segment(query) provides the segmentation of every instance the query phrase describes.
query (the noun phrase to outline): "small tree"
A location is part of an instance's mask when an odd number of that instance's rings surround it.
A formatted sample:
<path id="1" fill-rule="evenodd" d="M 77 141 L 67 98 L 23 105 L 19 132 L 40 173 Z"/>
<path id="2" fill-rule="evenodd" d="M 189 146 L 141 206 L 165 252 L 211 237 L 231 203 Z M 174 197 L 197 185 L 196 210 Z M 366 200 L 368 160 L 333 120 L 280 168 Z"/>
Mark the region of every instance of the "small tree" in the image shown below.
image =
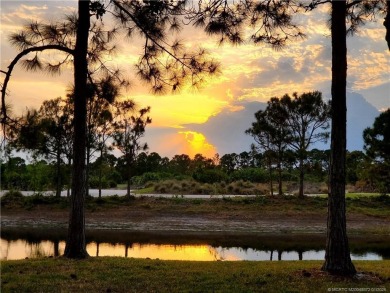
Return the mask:
<path id="1" fill-rule="evenodd" d="M 108 75 L 95 82 L 91 80 L 89 86 L 89 94 L 87 98 L 87 133 L 86 156 L 86 195 L 89 196 L 89 184 L 90 164 L 93 157 L 100 158 L 99 163 L 103 162 L 102 158 L 111 148 L 109 141 L 113 132 L 113 111 L 115 110 L 113 105 L 117 97 L 119 96 L 121 87 L 127 86 L 126 82 L 118 83 L 114 76 Z M 101 185 L 102 175 L 101 164 L 98 165 L 99 173 L 99 197 L 101 197 Z"/>
<path id="2" fill-rule="evenodd" d="M 10 189 L 23 190 L 27 189 L 27 171 L 26 164 L 24 159 L 19 157 L 8 157 L 7 161 L 1 164 L 1 185 L 0 184 L 1 189 Z"/>
<path id="3" fill-rule="evenodd" d="M 304 162 L 307 157 L 307 151 L 311 144 L 321 141 L 323 142 L 328 139 L 329 133 L 325 131 L 329 127 L 330 113 L 330 104 L 323 101 L 321 93 L 317 91 L 300 94 L 295 93 L 293 94 L 294 100 L 287 94 L 282 97 L 279 105 L 275 105 L 286 119 L 284 122 L 288 135 L 285 140 L 290 147 L 297 153 L 299 160 L 299 197 L 304 197 Z"/>
<path id="4" fill-rule="evenodd" d="M 114 146 L 120 150 L 124 154 L 127 170 L 127 196 L 130 196 L 131 175 L 131 170 L 133 163 L 136 159 L 139 152 L 148 150 L 148 145 L 145 143 L 141 143 L 140 139 L 144 136 L 146 126 L 152 122 L 151 118 L 147 115 L 150 111 L 150 107 L 144 108 L 138 111 L 138 115 L 131 114 L 134 110 L 134 103 L 131 101 L 125 101 L 116 104 L 118 121 L 117 119 L 114 123 L 115 130 L 113 134 Z"/>
<path id="5" fill-rule="evenodd" d="M 229 175 L 235 170 L 237 169 L 238 165 L 237 160 L 237 156 L 239 156 L 235 153 L 229 153 L 231 154 L 226 154 L 221 157 L 219 163 L 220 166 L 223 171 L 224 171 Z"/>
<path id="6" fill-rule="evenodd" d="M 264 151 L 264 155 L 266 159 L 268 168 L 269 169 L 270 179 L 271 194 L 273 194 L 272 173 L 273 165 L 273 161 L 275 161 L 277 165 L 278 175 L 278 191 L 279 195 L 283 195 L 282 182 L 282 167 L 283 157 L 286 150 L 289 137 L 289 133 L 286 127 L 286 113 L 280 111 L 280 101 L 276 98 L 272 98 L 267 104 L 267 108 L 263 111 L 263 109 L 255 113 L 256 121 L 252 123 L 252 127 L 245 131 L 246 133 L 252 136 L 258 145 L 260 149 Z"/>
<path id="7" fill-rule="evenodd" d="M 73 134 L 72 117 L 68 100 L 60 98 L 44 101 L 39 111 L 31 110 L 23 117 L 19 119 L 20 126 L 13 133 L 13 140 L 10 144 L 17 149 L 22 149 L 31 151 L 35 156 L 42 156 L 51 161 L 55 161 L 56 196 L 60 196 L 63 183 L 62 181 L 61 168 L 65 159 L 72 153 L 72 149 L 71 142 L 73 138 Z"/>
<path id="8" fill-rule="evenodd" d="M 192 161 L 190 157 L 186 154 L 183 154 L 179 155 L 175 155 L 169 162 L 169 169 L 171 173 L 181 175 L 189 175 L 190 173 L 191 165 Z"/>

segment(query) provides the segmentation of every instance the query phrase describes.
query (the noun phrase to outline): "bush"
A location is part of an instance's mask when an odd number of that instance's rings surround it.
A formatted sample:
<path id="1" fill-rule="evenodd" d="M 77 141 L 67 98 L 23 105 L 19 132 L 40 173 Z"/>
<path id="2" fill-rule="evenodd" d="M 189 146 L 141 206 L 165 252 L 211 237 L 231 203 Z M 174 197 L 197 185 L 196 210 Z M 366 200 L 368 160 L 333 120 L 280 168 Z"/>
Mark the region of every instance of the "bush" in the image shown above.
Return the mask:
<path id="1" fill-rule="evenodd" d="M 110 188 L 115 188 L 117 185 L 117 183 L 111 180 L 105 179 L 107 178 L 102 178 L 101 182 L 101 186 L 103 189 Z M 100 185 L 98 177 L 90 177 L 89 182 L 89 187 L 91 188 L 98 189 Z"/>
<path id="2" fill-rule="evenodd" d="M 258 184 L 240 180 L 241 181 L 233 182 L 227 184 L 224 182 L 211 184 L 207 183 L 202 184 L 192 179 L 190 180 L 185 180 L 181 181 L 175 180 L 169 180 L 161 181 L 154 183 L 154 189 L 157 193 L 186 194 L 193 194 L 216 195 L 230 194 L 243 195 L 262 195 L 267 194 L 269 190 L 266 184 L 256 183 Z"/>
<path id="3" fill-rule="evenodd" d="M 139 186 L 141 186 L 151 182 L 157 182 L 163 180 L 169 179 L 173 179 L 175 177 L 172 174 L 164 172 L 147 172 L 140 176 L 136 176 L 132 177 L 131 182 L 133 184 Z"/>
<path id="4" fill-rule="evenodd" d="M 16 191 L 12 190 L 7 192 L 1 197 L 1 205 L 4 206 L 16 203 L 17 204 L 18 204 L 22 203 L 24 198 L 23 194 L 19 191 Z"/>
<path id="5" fill-rule="evenodd" d="M 159 193 L 171 193 L 175 194 L 179 193 L 183 194 L 185 193 L 189 194 L 194 193 L 200 193 L 198 192 L 197 192 L 199 188 L 199 184 L 191 179 L 192 180 L 181 180 L 183 181 L 175 180 L 169 180 L 161 181 L 154 183 L 154 190 Z"/>
<path id="6" fill-rule="evenodd" d="M 203 183 L 215 183 L 227 180 L 228 178 L 227 174 L 221 170 L 211 169 L 210 170 L 198 169 L 193 173 L 192 177 L 197 181 Z"/>
<path id="7" fill-rule="evenodd" d="M 28 209 L 30 209 L 37 205 L 48 204 L 61 204 L 62 207 L 66 207 L 69 199 L 62 197 L 57 197 L 53 195 L 45 195 L 41 193 L 36 193 L 30 196 L 23 196 L 20 191 L 9 191 L 1 197 L 1 205 L 9 207 L 22 207 Z"/>
<path id="8" fill-rule="evenodd" d="M 257 183 L 258 184 L 245 181 L 240 180 L 235 182 L 231 182 L 226 188 L 226 193 L 228 194 L 243 195 L 264 195 L 268 193 L 269 191 L 268 186 L 267 188 L 265 184 Z"/>
<path id="9" fill-rule="evenodd" d="M 243 169 L 237 170 L 233 172 L 230 176 L 231 181 L 236 181 L 240 180 L 253 182 L 258 183 L 265 183 L 269 180 L 269 176 L 266 170 L 258 168 L 245 168 Z"/>
<path id="10" fill-rule="evenodd" d="M 24 202 L 25 206 L 33 206 L 43 204 L 49 204 L 60 203 L 66 201 L 67 201 L 67 199 L 62 197 L 57 197 L 53 195 L 45 195 L 41 193 L 36 193 L 30 196 L 24 197 Z"/>

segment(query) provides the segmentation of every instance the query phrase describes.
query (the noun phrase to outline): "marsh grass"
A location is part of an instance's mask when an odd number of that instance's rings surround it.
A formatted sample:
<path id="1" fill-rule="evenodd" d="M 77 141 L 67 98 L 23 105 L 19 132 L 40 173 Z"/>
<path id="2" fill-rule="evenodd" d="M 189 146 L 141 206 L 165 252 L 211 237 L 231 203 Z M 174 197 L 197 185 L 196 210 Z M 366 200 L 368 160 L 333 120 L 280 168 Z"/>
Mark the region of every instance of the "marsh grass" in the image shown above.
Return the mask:
<path id="1" fill-rule="evenodd" d="M 206 183 L 200 183 L 194 180 L 190 179 L 180 180 L 171 179 L 167 180 L 160 181 L 153 183 L 153 191 L 157 193 L 180 194 L 192 194 L 215 195 L 224 195 L 228 194 L 243 195 L 262 195 L 269 194 L 269 189 L 267 184 L 259 183 L 254 183 L 247 181 L 239 180 L 228 183 L 224 182 L 212 183 L 214 184 Z"/>
<path id="2" fill-rule="evenodd" d="M 365 273 L 361 275 L 361 279 L 331 276 L 320 271 L 321 261 L 245 262 L 209 262 L 167 261 L 144 259 L 135 259 L 104 257 L 81 260 L 70 260 L 62 258 L 9 261 L 2 261 L 2 279 L 1 292 L 147 292 L 328 292 L 329 288 L 375 288 L 382 291 L 389 290 L 390 281 L 390 261 L 355 261 L 357 270 Z"/>

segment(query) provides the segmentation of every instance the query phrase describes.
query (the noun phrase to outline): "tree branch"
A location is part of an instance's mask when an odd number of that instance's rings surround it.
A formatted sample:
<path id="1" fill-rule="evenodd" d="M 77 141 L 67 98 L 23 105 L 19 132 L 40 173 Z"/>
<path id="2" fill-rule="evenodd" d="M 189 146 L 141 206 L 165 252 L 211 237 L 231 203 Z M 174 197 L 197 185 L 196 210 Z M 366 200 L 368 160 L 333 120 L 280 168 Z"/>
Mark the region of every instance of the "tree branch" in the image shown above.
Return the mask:
<path id="1" fill-rule="evenodd" d="M 362 2 L 362 0 L 356 0 L 354 1 L 353 1 L 350 3 L 346 5 L 347 9 L 349 9 L 349 8 Z"/>
<path id="2" fill-rule="evenodd" d="M 32 52 L 39 52 L 47 50 L 56 50 L 64 52 L 69 54 L 74 55 L 74 50 L 60 45 L 43 45 L 45 46 L 32 47 L 24 50 L 17 55 L 12 61 L 8 67 L 8 71 L 7 72 L 1 71 L 6 74 L 3 85 L 1 91 L 1 99 L 2 103 L 1 108 L 1 117 L 2 115 L 0 122 L 3 124 L 7 123 L 6 122 L 7 115 L 6 110 L 5 99 L 7 86 L 12 72 L 14 67 L 21 58 L 28 54 Z"/>
<path id="3" fill-rule="evenodd" d="M 189 69 L 191 69 L 191 67 L 186 64 L 181 60 L 174 55 L 168 50 L 154 39 L 133 16 L 129 11 L 124 8 L 118 1 L 114 0 L 111 1 L 122 11 L 129 16 L 139 29 L 141 29 L 147 38 L 153 41 L 153 43 L 177 61 Z"/>

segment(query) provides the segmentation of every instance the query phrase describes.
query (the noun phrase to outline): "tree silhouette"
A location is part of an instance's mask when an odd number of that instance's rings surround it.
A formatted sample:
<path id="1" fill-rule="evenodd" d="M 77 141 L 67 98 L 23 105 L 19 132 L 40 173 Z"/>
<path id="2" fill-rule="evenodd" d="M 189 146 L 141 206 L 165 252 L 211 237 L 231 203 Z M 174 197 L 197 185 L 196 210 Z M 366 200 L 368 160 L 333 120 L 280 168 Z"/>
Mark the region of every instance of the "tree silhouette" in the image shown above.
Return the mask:
<path id="1" fill-rule="evenodd" d="M 304 197 L 304 161 L 307 157 L 307 151 L 310 145 L 316 142 L 322 141 L 326 141 L 328 137 L 328 132 L 324 131 L 329 127 L 330 111 L 330 105 L 322 100 L 322 94 L 317 91 L 313 92 L 310 92 L 299 95 L 296 93 L 293 94 L 294 100 L 288 95 L 283 96 L 280 100 L 280 103 L 282 116 L 286 117 L 284 124 L 287 134 L 286 143 L 298 154 L 300 175 L 299 176 L 299 197 Z"/>
<path id="2" fill-rule="evenodd" d="M 113 131 L 114 110 L 114 102 L 120 94 L 121 87 L 126 85 L 117 82 L 113 76 L 108 75 L 103 77 L 96 82 L 91 81 L 88 85 L 90 93 L 87 98 L 87 126 L 86 167 L 86 196 L 89 196 L 89 183 L 90 163 L 95 153 L 98 153 L 99 162 L 102 162 L 101 158 L 111 148 L 108 144 L 108 139 L 110 138 Z M 99 171 L 99 186 L 101 186 L 102 175 Z M 99 197 L 101 197 L 101 187 L 99 187 Z"/>
<path id="3" fill-rule="evenodd" d="M 149 146 L 145 143 L 141 143 L 140 139 L 144 136 L 146 126 L 152 122 L 151 118 L 147 115 L 150 111 L 150 107 L 144 108 L 138 111 L 137 115 L 131 114 L 134 109 L 134 103 L 131 101 L 124 101 L 116 104 L 117 111 L 116 115 L 119 119 L 114 122 L 114 127 L 115 129 L 113 135 L 114 143 L 114 147 L 118 148 L 123 154 L 125 158 L 127 173 L 127 196 L 130 197 L 131 172 L 131 168 L 137 157 L 140 151 L 146 151 Z"/>
<path id="4" fill-rule="evenodd" d="M 70 109 L 69 101 L 61 98 L 44 101 L 42 105 L 38 111 L 29 111 L 26 116 L 19 119 L 20 128 L 13 134 L 17 135 L 11 140 L 11 144 L 18 149 L 31 150 L 35 156 L 43 156 L 47 159 L 54 160 L 56 168 L 56 196 L 61 196 L 62 183 L 61 168 L 65 159 L 69 158 L 72 153 L 72 147 L 70 143 L 73 138 L 73 132 L 72 117 Z"/>
<path id="5" fill-rule="evenodd" d="M 74 129 L 73 152 L 74 153 L 73 162 L 71 205 L 69 218 L 68 235 L 64 255 L 69 258 L 84 258 L 89 256 L 86 249 L 85 228 L 85 208 L 86 172 L 85 158 L 86 158 L 86 108 L 87 87 L 88 65 L 87 55 L 88 51 L 88 43 L 90 23 L 90 13 L 89 9 L 90 1 L 78 1 L 78 20 L 77 25 L 76 40 L 73 57 L 74 75 Z"/>
<path id="6" fill-rule="evenodd" d="M 190 173 L 191 163 L 192 160 L 191 159 L 187 154 L 183 154 L 179 155 L 176 155 L 170 160 L 169 165 L 170 170 L 171 170 L 176 174 L 184 175 L 188 175 Z"/>
<path id="7" fill-rule="evenodd" d="M 330 3 L 332 7 L 331 28 L 332 44 L 332 115 L 330 183 L 326 259 L 323 270 L 336 274 L 347 275 L 354 274 L 356 271 L 350 259 L 346 233 L 345 210 L 345 163 L 346 141 L 346 84 L 347 64 L 346 37 L 347 33 L 353 34 L 361 24 L 382 12 L 386 14 L 385 20 L 386 34 L 385 38 L 390 51 L 390 1 L 380 0 L 324 0 L 300 1 L 290 0 L 282 1 L 260 0 L 256 1 L 250 0 L 243 0 L 231 3 L 221 0 L 210 0 L 193 7 L 188 19 L 198 25 L 204 27 L 209 34 L 220 35 L 220 42 L 228 41 L 237 45 L 243 41 L 244 26 L 254 28 L 249 38 L 255 43 L 266 43 L 276 48 L 280 48 L 289 39 L 304 36 L 292 22 L 292 15 L 300 11 L 299 9 L 312 10 L 321 5 Z M 349 25 L 347 29 L 346 21 Z"/>
<path id="8" fill-rule="evenodd" d="M 275 97 L 270 99 L 265 110 L 255 113 L 256 120 L 246 132 L 252 136 L 260 147 L 269 154 L 274 154 L 277 164 L 279 187 L 279 194 L 283 194 L 282 185 L 282 166 L 287 148 L 290 147 L 295 151 L 299 158 L 300 180 L 299 196 L 303 198 L 304 166 L 304 161 L 307 155 L 307 150 L 312 143 L 326 139 L 328 134 L 320 131 L 325 129 L 330 125 L 328 123 L 330 111 L 329 105 L 323 101 L 321 93 L 317 92 L 309 92 L 298 96 L 297 92 L 293 94 L 294 100 L 287 94 L 280 99 Z M 272 168 L 272 158 L 268 157 L 268 164 L 270 172 Z"/>
<path id="9" fill-rule="evenodd" d="M 237 156 L 239 156 L 235 153 L 229 153 L 231 154 L 226 154 L 221 157 L 219 163 L 223 171 L 224 170 L 228 175 L 230 174 L 236 169 L 238 164 L 237 161 Z"/>
<path id="10" fill-rule="evenodd" d="M 166 31 L 170 28 L 179 29 L 176 15 L 182 8 L 185 2 L 161 1 L 111 1 L 106 7 L 100 1 L 78 0 L 77 16 L 68 17 L 64 23 L 54 24 L 43 24 L 33 23 L 26 27 L 21 33 L 11 36 L 10 41 L 21 51 L 10 63 L 7 71 L 3 71 L 5 76 L 1 91 L 2 95 L 1 123 L 5 127 L 11 120 L 7 112 L 6 101 L 7 88 L 13 69 L 20 59 L 34 52 L 34 57 L 23 62 L 26 70 L 44 69 L 53 73 L 58 73 L 64 63 L 72 63 L 74 71 L 74 124 L 72 192 L 69 220 L 68 236 L 64 256 L 71 258 L 83 258 L 88 256 L 85 246 L 85 228 L 84 197 L 86 190 L 86 171 L 85 158 L 86 142 L 87 82 L 94 73 L 106 73 L 119 75 L 117 71 L 110 70 L 104 62 L 102 56 L 111 53 L 115 47 L 111 46 L 111 42 L 118 33 L 118 29 L 104 30 L 104 24 L 101 19 L 109 8 L 127 34 L 131 36 L 133 32 L 138 32 L 145 40 L 144 53 L 138 63 L 138 76 L 152 85 L 155 92 L 161 92 L 169 88 L 176 91 L 189 77 L 190 82 L 196 86 L 201 82 L 204 73 L 215 74 L 219 65 L 212 61 L 206 60 L 206 53 L 203 49 L 193 54 L 185 53 L 179 42 L 168 44 Z M 39 57 L 39 53 L 54 50 L 65 54 L 61 62 L 44 64 Z M 91 22 L 91 16 L 96 16 L 99 22 Z"/>
<path id="11" fill-rule="evenodd" d="M 285 45 L 289 39 L 300 38 L 304 36 L 298 27 L 292 21 L 292 16 L 296 13 L 300 6 L 299 1 L 293 0 L 241 0 L 232 2 L 228 2 L 224 0 L 210 0 L 195 2 L 186 15 L 186 19 L 196 26 L 203 27 L 208 34 L 219 36 L 219 43 L 228 42 L 234 44 L 240 44 L 244 42 L 246 38 L 256 44 L 263 43 L 271 45 L 274 49 L 279 49 Z M 250 33 L 246 33 L 250 27 Z"/>
<path id="12" fill-rule="evenodd" d="M 272 177 L 273 161 L 275 161 L 277 165 L 278 175 L 278 194 L 283 195 L 282 182 L 282 165 L 283 157 L 288 145 L 289 136 L 289 132 L 286 126 L 287 117 L 285 112 L 281 111 L 280 102 L 279 98 L 271 98 L 271 100 L 267 102 L 267 106 L 265 110 L 261 110 L 255 113 L 255 117 L 256 121 L 252 123 L 252 127 L 245 131 L 246 133 L 252 136 L 260 149 L 264 151 L 264 155 L 267 161 L 267 164 L 270 176 L 270 183 L 271 193 L 273 196 L 273 188 Z"/>
<path id="13" fill-rule="evenodd" d="M 369 156 L 378 161 L 390 163 L 390 109 L 388 109 L 381 113 L 375 120 L 373 126 L 365 129 L 363 133 L 364 142 L 365 142 L 364 148 Z"/>
<path id="14" fill-rule="evenodd" d="M 331 18 L 332 52 L 332 119 L 331 142 L 330 177 L 330 186 L 328 202 L 327 241 L 325 259 L 322 269 L 334 274 L 349 275 L 355 274 L 356 270 L 351 260 L 346 227 L 345 178 L 346 144 L 346 86 L 347 68 L 346 23 L 345 18 L 347 11 L 347 6 L 345 1 L 332 1 L 332 8 Z"/>
<path id="15" fill-rule="evenodd" d="M 345 166 L 346 158 L 346 92 L 347 70 L 347 49 L 346 40 L 347 34 L 352 34 L 358 30 L 359 26 L 370 20 L 376 15 L 382 12 L 387 13 L 384 24 L 387 30 L 385 38 L 389 43 L 389 1 L 380 0 L 372 1 L 365 0 L 359 1 L 354 1 L 350 0 L 346 1 L 330 1 L 312 0 L 306 9 L 311 10 L 325 3 L 331 3 L 332 10 L 331 15 L 332 62 L 332 100 L 331 104 L 332 110 L 330 175 L 330 187 L 328 203 L 327 239 L 325 261 L 322 269 L 333 274 L 342 275 L 352 275 L 357 272 L 351 261 L 346 226 L 345 188 L 346 178 Z"/>

